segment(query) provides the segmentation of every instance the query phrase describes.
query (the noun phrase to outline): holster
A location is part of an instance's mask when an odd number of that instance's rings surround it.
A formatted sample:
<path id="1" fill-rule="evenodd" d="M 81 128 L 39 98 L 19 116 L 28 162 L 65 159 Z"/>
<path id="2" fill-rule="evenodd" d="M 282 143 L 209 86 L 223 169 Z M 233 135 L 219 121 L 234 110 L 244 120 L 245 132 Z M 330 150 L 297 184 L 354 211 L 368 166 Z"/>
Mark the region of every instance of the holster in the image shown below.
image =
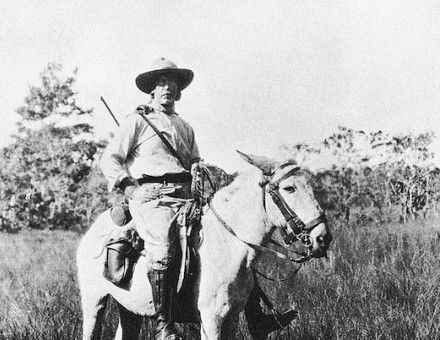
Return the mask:
<path id="1" fill-rule="evenodd" d="M 131 280 L 133 273 L 133 267 L 140 255 L 139 251 L 133 247 L 130 241 L 123 239 L 122 239 L 106 244 L 106 259 L 103 273 L 105 278 L 117 286 L 122 286 L 126 284 Z"/>

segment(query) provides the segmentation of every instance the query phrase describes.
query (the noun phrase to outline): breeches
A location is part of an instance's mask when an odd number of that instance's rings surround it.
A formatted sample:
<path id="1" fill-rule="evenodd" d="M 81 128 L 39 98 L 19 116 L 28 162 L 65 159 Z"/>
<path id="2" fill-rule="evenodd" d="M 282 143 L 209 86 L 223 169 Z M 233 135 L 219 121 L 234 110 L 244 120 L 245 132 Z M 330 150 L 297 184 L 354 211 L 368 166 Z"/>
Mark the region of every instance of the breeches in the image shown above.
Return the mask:
<path id="1" fill-rule="evenodd" d="M 145 248 L 150 256 L 152 269 L 162 270 L 168 267 L 169 263 L 175 252 L 179 232 L 176 227 L 176 220 L 180 209 L 191 196 L 189 184 L 169 184 L 145 183 L 136 190 L 144 190 L 158 193 L 159 198 L 148 201 L 142 201 L 138 199 L 133 199 L 129 201 L 129 208 L 135 224 L 138 233 L 145 243 Z"/>

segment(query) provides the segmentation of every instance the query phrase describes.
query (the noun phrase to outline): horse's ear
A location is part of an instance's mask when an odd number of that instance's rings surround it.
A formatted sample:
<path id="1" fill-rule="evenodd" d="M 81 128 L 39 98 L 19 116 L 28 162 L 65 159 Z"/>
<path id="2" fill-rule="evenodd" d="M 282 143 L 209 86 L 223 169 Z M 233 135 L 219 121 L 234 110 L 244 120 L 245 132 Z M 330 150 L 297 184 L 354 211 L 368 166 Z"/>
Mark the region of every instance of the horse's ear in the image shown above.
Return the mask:
<path id="1" fill-rule="evenodd" d="M 244 160 L 260 169 L 265 175 L 271 175 L 275 167 L 276 162 L 272 159 L 262 156 L 260 156 L 248 154 L 243 153 L 237 150 L 236 149 L 237 152 Z"/>

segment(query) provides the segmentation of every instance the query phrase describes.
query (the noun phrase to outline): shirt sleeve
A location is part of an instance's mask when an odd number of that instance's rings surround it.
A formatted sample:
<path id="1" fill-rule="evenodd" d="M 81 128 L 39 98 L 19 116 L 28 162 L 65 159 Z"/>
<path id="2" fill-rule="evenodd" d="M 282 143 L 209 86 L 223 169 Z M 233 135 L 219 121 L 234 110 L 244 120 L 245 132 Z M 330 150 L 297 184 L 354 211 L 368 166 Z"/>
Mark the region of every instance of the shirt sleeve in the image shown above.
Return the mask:
<path id="1" fill-rule="evenodd" d="M 101 158 L 100 166 L 103 173 L 108 182 L 108 190 L 111 191 L 118 186 L 122 179 L 129 176 L 125 163 L 137 142 L 139 135 L 139 130 L 140 128 L 138 119 L 139 115 L 135 114 L 130 114 L 124 121 L 116 133 L 113 139 L 109 143 Z"/>

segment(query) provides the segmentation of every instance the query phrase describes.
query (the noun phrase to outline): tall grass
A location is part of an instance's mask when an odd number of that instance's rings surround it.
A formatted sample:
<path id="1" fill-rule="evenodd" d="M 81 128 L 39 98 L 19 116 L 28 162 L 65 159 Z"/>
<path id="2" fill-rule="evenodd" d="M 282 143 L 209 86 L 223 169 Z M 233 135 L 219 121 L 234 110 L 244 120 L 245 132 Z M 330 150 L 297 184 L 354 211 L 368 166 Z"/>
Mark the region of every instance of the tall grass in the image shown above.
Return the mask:
<path id="1" fill-rule="evenodd" d="M 334 240 L 329 260 L 315 260 L 303 266 L 298 275 L 282 283 L 276 284 L 261 278 L 260 283 L 275 305 L 282 310 L 294 304 L 300 313 L 300 318 L 286 329 L 273 333 L 270 339 L 440 339 L 440 262 L 440 245 L 439 234 L 430 226 L 440 223 L 437 219 L 404 225 L 346 225 L 335 222 L 333 230 Z M 79 238 L 77 234 L 65 232 L 48 232 L 34 231 L 14 235 L 0 234 L 0 339 L 81 339 L 81 317 L 79 295 L 76 279 L 74 254 Z M 268 257 L 259 269 L 274 277 L 288 276 L 294 268 Z M 104 338 L 109 339 L 115 328 L 115 308 L 114 303 L 107 314 L 107 323 Z M 248 339 L 247 326 L 242 322 L 237 338 Z M 151 324 L 145 323 L 142 339 L 151 338 L 147 334 Z"/>
<path id="2" fill-rule="evenodd" d="M 329 261 L 320 260 L 311 262 L 293 279 L 285 285 L 274 286 L 266 284 L 266 289 L 274 299 L 284 296 L 277 293 L 280 289 L 289 291 L 287 301 L 295 301 L 301 316 L 299 320 L 287 330 L 281 331 L 270 338 L 302 339 L 440 339 L 440 262 L 440 245 L 439 234 L 431 226 L 439 221 L 423 221 L 403 226 L 399 225 L 373 226 L 347 226 L 340 224 L 335 226 L 331 257 Z"/>
<path id="3" fill-rule="evenodd" d="M 64 232 L 50 232 L 34 231 L 14 235 L 0 234 L 0 339 L 78 339 L 80 335 L 80 328 L 81 324 L 79 304 L 79 295 L 76 281 L 74 251 L 77 244 L 78 236 L 72 233 Z"/>

